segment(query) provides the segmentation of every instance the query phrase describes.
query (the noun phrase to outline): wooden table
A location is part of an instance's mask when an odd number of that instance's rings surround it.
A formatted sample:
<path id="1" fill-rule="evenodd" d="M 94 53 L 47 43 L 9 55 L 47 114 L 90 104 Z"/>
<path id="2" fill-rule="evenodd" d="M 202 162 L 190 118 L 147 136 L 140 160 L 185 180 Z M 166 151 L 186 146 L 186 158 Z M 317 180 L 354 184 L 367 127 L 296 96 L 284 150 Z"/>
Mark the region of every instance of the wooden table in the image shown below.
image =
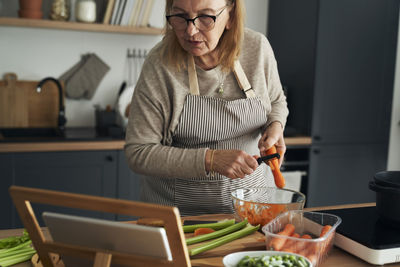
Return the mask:
<path id="1" fill-rule="evenodd" d="M 321 267 L 359 267 L 374 266 L 356 257 L 337 247 L 333 247 L 328 257 Z M 192 259 L 192 266 L 207 267 L 218 267 L 222 266 L 222 256 L 213 256 L 215 257 L 200 258 L 196 258 Z M 367 203 L 363 204 L 355 204 L 335 206 L 312 208 L 306 208 L 307 211 L 320 210 L 324 209 L 324 210 L 344 208 L 351 208 L 373 206 L 376 204 L 374 203 Z M 203 215 L 199 216 L 185 217 L 185 219 L 208 220 L 218 220 L 226 218 L 233 218 L 233 215 L 225 215 L 217 214 L 215 215 Z M 0 238 L 16 235 L 20 235 L 23 231 L 20 229 L 12 229 L 10 230 L 0 230 Z M 14 266 L 17 267 L 30 267 L 32 266 L 30 262 L 25 262 Z M 265 248 L 264 243 L 260 240 L 260 244 L 254 244 L 253 243 L 254 247 Z M 396 263 L 384 265 L 390 267 L 400 267 L 400 263 Z"/>

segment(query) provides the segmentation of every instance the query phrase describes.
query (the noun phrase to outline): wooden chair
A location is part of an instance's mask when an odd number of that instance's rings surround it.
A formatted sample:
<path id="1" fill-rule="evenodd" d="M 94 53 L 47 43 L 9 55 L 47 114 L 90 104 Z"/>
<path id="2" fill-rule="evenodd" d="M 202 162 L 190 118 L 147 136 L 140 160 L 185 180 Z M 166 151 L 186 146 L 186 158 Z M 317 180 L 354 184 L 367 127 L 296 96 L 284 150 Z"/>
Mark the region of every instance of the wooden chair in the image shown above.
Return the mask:
<path id="1" fill-rule="evenodd" d="M 55 253 L 62 255 L 67 255 L 82 258 L 94 259 L 94 266 L 98 267 L 103 266 L 110 266 L 111 260 L 112 263 L 130 266 L 176 266 L 178 267 L 191 266 L 190 260 L 181 223 L 179 211 L 176 207 L 164 206 L 139 202 L 63 192 L 56 191 L 15 186 L 11 186 L 9 190 L 10 194 L 25 228 L 28 232 L 43 266 L 48 267 L 52 267 L 56 265 L 51 256 Z M 172 261 L 140 255 L 135 255 L 116 251 L 112 251 L 76 246 L 53 241 L 46 238 L 38 222 L 33 209 L 30 203 L 37 203 L 81 209 L 148 218 L 156 218 L 163 221 L 172 255 Z"/>

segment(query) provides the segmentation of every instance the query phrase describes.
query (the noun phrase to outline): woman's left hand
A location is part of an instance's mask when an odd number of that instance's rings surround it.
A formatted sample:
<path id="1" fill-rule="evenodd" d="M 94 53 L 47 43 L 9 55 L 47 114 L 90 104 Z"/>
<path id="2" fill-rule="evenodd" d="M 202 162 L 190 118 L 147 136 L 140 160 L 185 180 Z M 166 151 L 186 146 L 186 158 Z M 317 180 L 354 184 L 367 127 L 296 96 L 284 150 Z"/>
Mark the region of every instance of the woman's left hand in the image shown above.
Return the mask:
<path id="1" fill-rule="evenodd" d="M 265 157 L 266 153 L 267 149 L 268 149 L 274 145 L 275 145 L 277 151 L 281 156 L 279 160 L 279 166 L 281 166 L 283 162 L 283 158 L 284 154 L 286 151 L 286 146 L 284 140 L 283 134 L 283 130 L 282 126 L 279 122 L 275 121 L 270 124 L 265 131 L 261 137 L 259 141 L 258 146 L 260 150 L 260 155 Z"/>

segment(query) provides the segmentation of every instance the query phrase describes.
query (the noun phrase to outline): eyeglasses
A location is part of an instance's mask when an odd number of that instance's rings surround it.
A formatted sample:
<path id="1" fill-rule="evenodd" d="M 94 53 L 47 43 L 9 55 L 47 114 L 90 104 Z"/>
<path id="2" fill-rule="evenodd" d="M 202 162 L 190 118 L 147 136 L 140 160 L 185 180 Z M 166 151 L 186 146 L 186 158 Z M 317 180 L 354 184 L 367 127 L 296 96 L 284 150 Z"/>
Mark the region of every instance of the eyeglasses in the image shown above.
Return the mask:
<path id="1" fill-rule="evenodd" d="M 215 22 L 218 16 L 222 14 L 222 13 L 226 8 L 228 6 L 224 6 L 220 12 L 218 14 L 214 15 L 200 15 L 192 19 L 185 18 L 185 14 L 179 14 L 167 15 L 166 18 L 168 22 L 174 29 L 178 30 L 182 30 L 186 29 L 190 21 L 191 22 L 192 22 L 197 29 L 204 31 L 209 31 L 213 29 L 215 25 Z"/>

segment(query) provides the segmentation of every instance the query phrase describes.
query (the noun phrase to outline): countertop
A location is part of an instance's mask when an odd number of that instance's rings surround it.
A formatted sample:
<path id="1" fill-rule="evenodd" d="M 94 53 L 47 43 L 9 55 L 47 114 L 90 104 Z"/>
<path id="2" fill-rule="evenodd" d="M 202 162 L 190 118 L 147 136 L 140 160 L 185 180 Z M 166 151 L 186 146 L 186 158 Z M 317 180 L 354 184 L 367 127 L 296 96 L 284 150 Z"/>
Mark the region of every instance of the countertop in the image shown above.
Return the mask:
<path id="1" fill-rule="evenodd" d="M 60 151 L 105 150 L 120 150 L 124 148 L 125 142 L 123 133 L 112 136 L 105 134 L 99 134 L 95 128 L 85 127 L 81 127 L 79 128 L 66 128 L 63 136 L 22 137 L 0 137 L 0 153 L 17 152 L 41 152 Z M 285 138 L 286 145 L 289 147 L 294 146 L 307 146 L 311 145 L 311 137 L 307 136 L 294 136 Z"/>
<path id="2" fill-rule="evenodd" d="M 0 138 L 0 153 L 15 152 L 38 152 L 61 151 L 101 150 L 118 150 L 123 149 L 125 142 L 123 132 L 112 136 L 107 134 L 100 133 L 93 127 L 75 127 L 73 128 L 66 128 L 62 136 L 51 136 L 29 137 L 6 137 Z"/>
<path id="3" fill-rule="evenodd" d="M 327 259 L 322 263 L 320 267 L 335 267 L 339 266 L 344 267 L 361 267 L 374 266 L 356 257 L 337 247 L 333 247 Z M 192 259 L 192 266 L 213 267 L 217 267 L 222 266 L 222 257 L 211 257 L 213 258 L 208 258 Z M 374 203 L 365 203 L 361 204 L 354 204 L 335 206 L 323 207 L 309 208 L 304 209 L 310 211 L 317 210 L 324 210 L 346 208 L 367 207 L 376 205 Z M 226 218 L 233 218 L 233 215 L 203 215 L 199 216 L 184 217 L 186 219 L 211 220 Z M 14 229 L 10 230 L 0 230 L 0 238 L 8 237 L 9 236 L 18 235 L 21 233 L 21 229 Z M 30 267 L 32 266 L 30 262 L 25 262 L 14 266 L 17 267 Z M 400 263 L 396 263 L 392 264 L 387 264 L 384 266 L 393 267 L 400 267 Z"/>

